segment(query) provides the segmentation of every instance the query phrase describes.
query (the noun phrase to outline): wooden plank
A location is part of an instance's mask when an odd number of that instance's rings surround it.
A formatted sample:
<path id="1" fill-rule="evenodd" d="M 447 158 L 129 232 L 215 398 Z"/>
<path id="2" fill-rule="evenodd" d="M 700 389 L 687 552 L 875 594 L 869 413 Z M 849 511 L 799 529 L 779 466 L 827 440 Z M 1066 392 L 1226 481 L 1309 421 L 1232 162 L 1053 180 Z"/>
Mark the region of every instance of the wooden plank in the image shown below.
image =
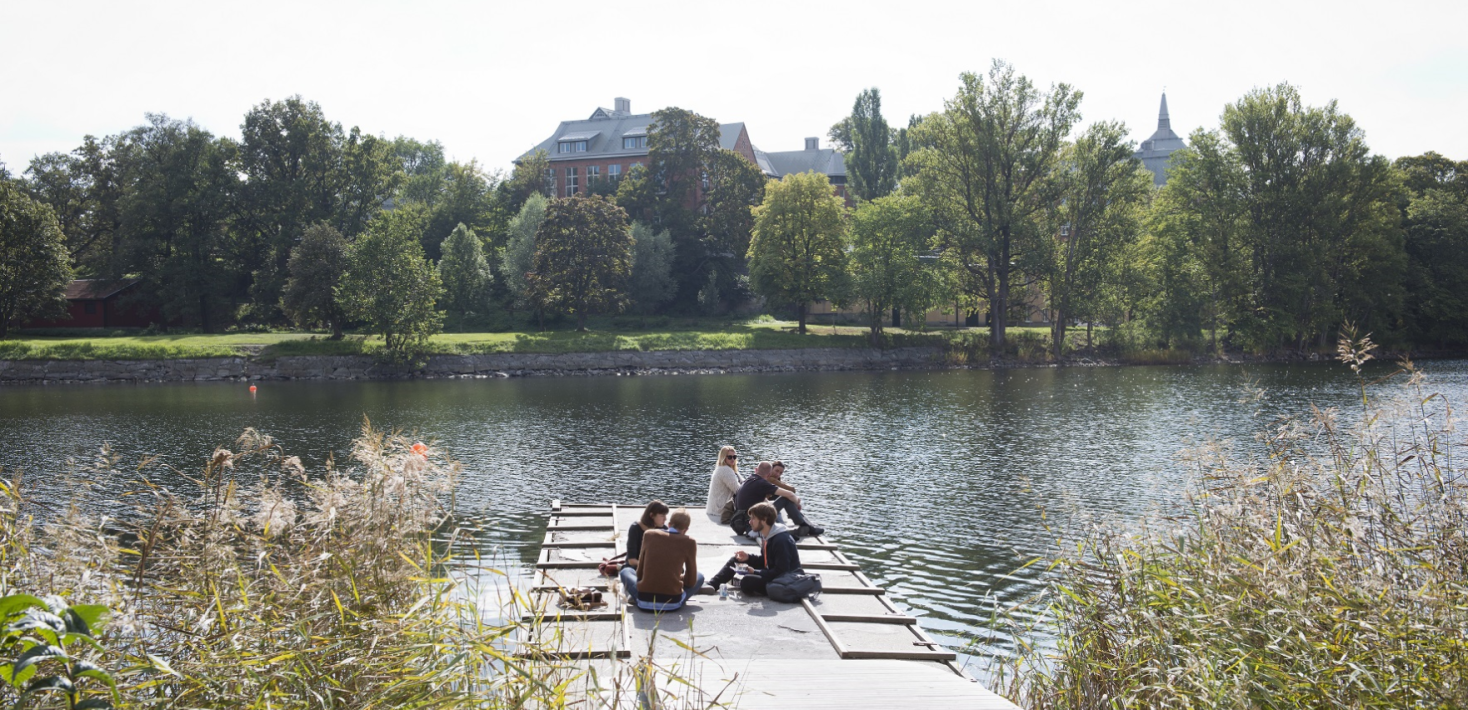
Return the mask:
<path id="1" fill-rule="evenodd" d="M 834 586 L 825 586 L 822 591 L 823 594 L 856 594 L 879 595 L 885 594 L 885 590 L 877 587 Z"/>
<path id="2" fill-rule="evenodd" d="M 817 611 L 808 599 L 801 599 L 802 606 L 812 618 L 825 636 L 836 652 L 838 656 L 844 658 L 846 651 L 842 643 L 831 628 Z"/>
<path id="3" fill-rule="evenodd" d="M 589 525 L 572 524 L 568 525 L 549 525 L 547 531 L 611 531 L 615 529 L 613 525 Z"/>
<path id="4" fill-rule="evenodd" d="M 859 566 L 851 563 L 843 563 L 814 562 L 810 563 L 804 563 L 801 565 L 804 569 L 811 570 L 850 571 L 860 571 Z"/>
<path id="5" fill-rule="evenodd" d="M 547 658 L 561 660 L 582 660 L 618 658 L 623 659 L 632 657 L 629 649 L 612 650 L 559 651 L 549 652 L 517 652 L 515 657 L 528 659 L 539 658 Z"/>
<path id="6" fill-rule="evenodd" d="M 594 569 L 598 567 L 600 561 L 577 561 L 557 560 L 555 561 L 541 561 L 536 563 L 536 568 L 541 569 Z"/>
<path id="7" fill-rule="evenodd" d="M 620 621 L 624 615 L 620 612 L 609 611 L 595 612 L 584 612 L 572 610 L 549 610 L 543 615 L 528 614 L 522 615 L 522 621 L 529 622 L 554 623 L 561 623 L 567 621 Z"/>
<path id="8" fill-rule="evenodd" d="M 568 587 L 561 585 L 548 584 L 550 585 L 537 585 L 530 588 L 532 592 L 537 593 L 558 592 Z M 581 586 L 601 591 L 607 591 L 611 588 L 608 582 L 583 585 Z"/>
<path id="9" fill-rule="evenodd" d="M 828 622 L 848 622 L 882 624 L 899 625 L 915 625 L 919 622 L 916 617 L 901 615 L 874 615 L 852 614 L 822 614 L 821 618 Z"/>
<path id="10" fill-rule="evenodd" d="M 822 543 L 797 543 L 797 548 L 800 550 L 816 550 L 837 551 L 840 549 L 838 545 Z"/>
<path id="11" fill-rule="evenodd" d="M 955 652 L 947 651 L 917 650 L 907 651 L 878 650 L 848 649 L 841 653 L 842 659 L 907 660 L 946 661 L 955 660 L 957 656 Z"/>
<path id="12" fill-rule="evenodd" d="M 609 517 L 608 509 L 596 509 L 580 510 L 572 509 L 558 511 L 552 514 L 552 517 L 562 518 L 575 517 Z"/>
<path id="13" fill-rule="evenodd" d="M 608 540 L 606 541 L 587 541 L 565 542 L 547 541 L 542 543 L 542 548 L 557 549 L 588 548 L 609 547 L 616 548 L 616 542 Z"/>
<path id="14" fill-rule="evenodd" d="M 552 511 L 558 511 L 562 509 L 562 504 L 561 500 L 557 499 L 552 499 L 551 502 L 551 507 L 550 505 Z"/>

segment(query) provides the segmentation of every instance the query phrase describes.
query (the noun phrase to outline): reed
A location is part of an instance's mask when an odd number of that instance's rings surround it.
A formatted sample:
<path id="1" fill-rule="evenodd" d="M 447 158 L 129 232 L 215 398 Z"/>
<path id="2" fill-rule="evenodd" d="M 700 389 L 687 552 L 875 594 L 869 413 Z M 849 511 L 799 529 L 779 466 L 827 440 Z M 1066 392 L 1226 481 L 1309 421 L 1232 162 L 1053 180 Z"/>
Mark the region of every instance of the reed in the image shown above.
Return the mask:
<path id="1" fill-rule="evenodd" d="M 990 672 L 1013 700 L 1028 708 L 1281 708 L 1468 707 L 1468 486 L 1459 456 L 1464 443 L 1448 401 L 1426 390 L 1423 376 L 1405 361 L 1397 373 L 1405 382 L 1401 389 L 1366 380 L 1362 368 L 1375 346 L 1349 331 L 1342 336 L 1340 355 L 1357 376 L 1363 397 L 1359 412 L 1321 410 L 1271 423 L 1259 433 L 1263 454 L 1242 457 L 1217 444 L 1188 455 L 1193 481 L 1177 516 L 1151 520 L 1142 532 L 1113 525 L 1094 525 L 1070 552 L 1052 561 L 1057 576 L 1047 592 L 1050 627 L 1008 630 L 1029 639 L 1038 631 L 1054 634 L 1052 644 L 1029 647 Z"/>
<path id="2" fill-rule="evenodd" d="M 105 604 L 111 611 L 87 660 L 113 672 L 119 706 L 133 708 L 609 708 L 649 678 L 670 686 L 683 682 L 649 656 L 599 669 L 584 662 L 558 660 L 558 638 L 537 638 L 534 623 L 520 621 L 532 604 L 509 583 L 503 607 L 481 609 L 471 588 L 497 580 L 473 579 L 464 569 L 500 576 L 471 560 L 454 560 L 452 495 L 460 467 L 434 448 L 416 451 L 410 438 L 364 426 L 346 466 L 309 471 L 267 436 L 250 429 L 228 448 L 218 448 L 184 488 L 164 486 L 153 459 L 128 467 L 107 447 L 66 473 L 70 495 L 64 506 L 27 498 L 24 478 L 14 471 L 0 493 L 0 593 L 57 593 L 76 603 Z M 19 691 L 0 686 L 0 702 L 9 705 Z M 123 510 L 117 518 L 95 514 L 99 510 Z"/>

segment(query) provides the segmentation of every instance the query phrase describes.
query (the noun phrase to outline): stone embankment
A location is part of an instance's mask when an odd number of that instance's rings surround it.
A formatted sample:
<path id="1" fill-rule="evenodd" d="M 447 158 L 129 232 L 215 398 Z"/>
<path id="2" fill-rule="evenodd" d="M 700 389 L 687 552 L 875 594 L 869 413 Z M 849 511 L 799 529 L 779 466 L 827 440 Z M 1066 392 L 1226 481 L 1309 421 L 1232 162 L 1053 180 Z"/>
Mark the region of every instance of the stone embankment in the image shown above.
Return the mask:
<path id="1" fill-rule="evenodd" d="M 411 372 L 386 367 L 367 356 L 301 356 L 270 358 L 236 357 L 160 360 L 0 360 L 0 384 L 142 383 L 259 380 L 372 380 L 376 379 L 681 374 L 909 369 L 941 366 L 942 350 L 935 348 L 901 348 L 888 350 L 837 348 L 813 348 L 784 350 L 633 351 L 552 354 L 514 353 L 430 357 L 425 367 Z"/>

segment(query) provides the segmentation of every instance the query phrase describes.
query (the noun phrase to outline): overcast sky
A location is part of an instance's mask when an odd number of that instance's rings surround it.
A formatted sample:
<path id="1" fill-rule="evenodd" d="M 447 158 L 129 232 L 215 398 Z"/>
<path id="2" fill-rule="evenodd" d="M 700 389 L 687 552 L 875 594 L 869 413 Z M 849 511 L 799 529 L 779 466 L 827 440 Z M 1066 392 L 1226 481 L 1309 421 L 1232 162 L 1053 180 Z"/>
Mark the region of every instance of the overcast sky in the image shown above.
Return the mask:
<path id="1" fill-rule="evenodd" d="M 1364 130 L 1372 150 L 1392 158 L 1434 150 L 1459 160 L 1468 159 L 1468 2 L 1217 2 L 1208 4 L 1173 2 L 800 2 L 401 2 L 87 2 L 0 0 L 0 161 L 19 174 L 37 153 L 72 150 L 86 134 L 107 135 L 141 124 L 149 111 L 190 118 L 217 135 L 238 136 L 243 115 L 256 103 L 298 94 L 321 104 L 329 119 L 375 134 L 440 140 L 451 158 L 499 169 L 550 134 L 560 120 L 579 119 L 625 95 L 636 113 L 677 105 L 726 122 L 745 121 L 754 144 L 767 151 L 800 149 L 805 136 L 824 136 L 864 87 L 880 87 L 889 122 L 940 109 L 963 71 L 985 72 L 995 57 L 1007 60 L 1041 86 L 1064 81 L 1084 91 L 1084 120 L 1122 119 L 1138 142 L 1155 130 L 1159 97 L 1166 87 L 1174 131 L 1185 135 L 1197 127 L 1216 128 L 1223 106 L 1254 88 L 1290 81 L 1312 105 L 1336 99 Z"/>

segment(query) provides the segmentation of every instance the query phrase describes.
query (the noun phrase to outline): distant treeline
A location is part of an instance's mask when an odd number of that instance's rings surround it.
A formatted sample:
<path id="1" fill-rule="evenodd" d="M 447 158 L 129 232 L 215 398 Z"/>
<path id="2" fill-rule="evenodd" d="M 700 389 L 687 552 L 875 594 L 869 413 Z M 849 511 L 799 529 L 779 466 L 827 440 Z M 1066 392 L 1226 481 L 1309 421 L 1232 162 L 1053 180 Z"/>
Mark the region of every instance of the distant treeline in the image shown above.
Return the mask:
<path id="1" fill-rule="evenodd" d="M 1311 108 L 1289 84 L 1254 91 L 1223 109 L 1220 127 L 1191 134 L 1188 148 L 1174 153 L 1167 186 L 1154 190 L 1120 122 L 1100 121 L 1079 132 L 1081 92 L 1062 83 L 1043 91 L 1000 61 L 986 75 L 966 74 L 944 109 L 893 129 L 882 116 L 878 90 L 866 90 L 829 136 L 846 154 L 850 210 L 818 175 L 793 175 L 771 183 L 739 155 L 719 148 L 717 122 L 680 108 L 655 112 L 647 167 L 588 184 L 584 196 L 557 198 L 547 180 L 548 158 L 538 153 L 504 172 L 446 160 L 438 142 L 370 136 L 328 120 L 319 106 L 300 97 L 264 102 L 244 116 L 241 139 L 215 137 L 191 122 L 158 116 L 120 135 L 86 139 L 74 152 L 41 155 L 8 184 L 7 200 L 36 202 L 52 214 L 68 272 L 84 277 L 142 279 L 146 299 L 170 321 L 210 331 L 235 326 L 378 324 L 364 300 L 403 272 L 385 267 L 368 276 L 363 234 L 382 232 L 374 260 L 406 250 L 429 272 L 408 279 L 423 305 L 377 304 L 378 310 L 406 309 L 435 330 L 442 313 L 543 318 L 631 309 L 646 313 L 716 313 L 759 304 L 800 317 L 813 299 L 860 307 L 876 336 L 887 321 L 921 326 L 926 311 L 944 304 L 985 316 L 999 354 L 1009 325 L 1039 308 L 1052 325 L 1052 347 L 1062 353 L 1067 328 L 1083 324 L 1144 347 L 1224 348 L 1260 352 L 1325 346 L 1348 321 L 1388 345 L 1451 348 L 1468 344 L 1468 167 L 1433 153 L 1391 161 L 1371 153 L 1358 126 L 1333 103 Z M 35 213 L 26 227 L 7 227 L 6 243 L 37 245 L 45 218 Z M 33 303 L 0 310 L 8 324 L 40 311 Z"/>

